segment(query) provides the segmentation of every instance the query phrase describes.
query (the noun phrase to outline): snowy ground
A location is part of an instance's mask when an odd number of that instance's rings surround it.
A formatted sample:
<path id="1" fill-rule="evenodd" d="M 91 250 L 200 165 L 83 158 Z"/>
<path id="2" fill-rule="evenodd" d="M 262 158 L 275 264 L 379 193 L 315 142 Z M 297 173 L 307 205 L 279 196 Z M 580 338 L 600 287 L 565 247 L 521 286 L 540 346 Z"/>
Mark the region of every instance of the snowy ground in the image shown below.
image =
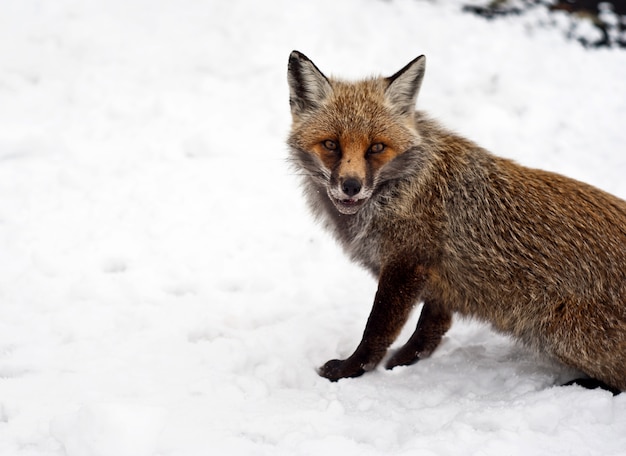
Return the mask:
<path id="1" fill-rule="evenodd" d="M 418 54 L 427 54 L 428 67 L 419 105 L 446 124 L 494 151 L 528 165 L 557 170 L 626 197 L 626 52 L 614 50 L 588 51 L 563 39 L 563 33 L 534 26 L 544 18 L 531 16 L 488 22 L 459 12 L 457 2 L 348 0 L 278 1 L 22 0 L 2 3 L 0 18 L 0 455 L 137 456 L 342 454 L 347 455 L 626 455 L 626 395 L 613 397 L 607 392 L 553 387 L 576 374 L 538 358 L 478 323 L 458 321 L 433 357 L 417 365 L 330 384 L 314 371 L 329 358 L 348 356 L 359 341 L 375 290 L 374 279 L 345 259 L 337 247 L 310 219 L 285 159 L 284 140 L 289 124 L 285 63 L 292 48 L 308 54 L 323 71 L 347 77 L 393 73 Z"/>

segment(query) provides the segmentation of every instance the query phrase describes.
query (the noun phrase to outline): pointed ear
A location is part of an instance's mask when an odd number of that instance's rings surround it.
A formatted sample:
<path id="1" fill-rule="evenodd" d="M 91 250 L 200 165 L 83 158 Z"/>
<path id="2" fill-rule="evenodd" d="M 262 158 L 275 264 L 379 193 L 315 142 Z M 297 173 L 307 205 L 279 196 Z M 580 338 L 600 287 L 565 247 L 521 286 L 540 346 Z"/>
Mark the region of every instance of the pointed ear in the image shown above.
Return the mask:
<path id="1" fill-rule="evenodd" d="M 403 114 L 412 114 L 415 110 L 416 99 L 422 82 L 425 70 L 425 56 L 423 55 L 416 58 L 395 74 L 387 79 L 389 84 L 385 93 L 391 103 L 395 107 Z"/>
<path id="2" fill-rule="evenodd" d="M 307 111 L 318 107 L 325 98 L 332 92 L 332 88 L 328 80 L 314 64 L 303 54 L 297 51 L 294 51 L 290 54 L 288 66 L 288 80 L 290 91 L 290 104 L 292 115 L 299 115 Z"/>

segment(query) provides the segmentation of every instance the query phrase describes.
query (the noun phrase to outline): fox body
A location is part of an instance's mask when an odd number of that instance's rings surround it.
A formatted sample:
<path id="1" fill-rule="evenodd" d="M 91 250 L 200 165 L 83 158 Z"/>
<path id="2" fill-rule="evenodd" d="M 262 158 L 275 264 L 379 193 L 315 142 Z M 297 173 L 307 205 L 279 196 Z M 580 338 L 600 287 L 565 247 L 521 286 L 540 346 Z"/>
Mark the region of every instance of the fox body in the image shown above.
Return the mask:
<path id="1" fill-rule="evenodd" d="M 291 161 L 303 178 L 304 193 L 312 210 L 343 246 L 348 255 L 371 271 L 378 280 L 378 287 L 361 342 L 353 354 L 345 360 L 330 360 L 318 372 L 330 380 L 359 376 L 380 363 L 416 304 L 424 302 L 416 330 L 407 343 L 388 359 L 386 368 L 411 364 L 433 353 L 451 324 L 454 312 L 491 323 L 494 328 L 618 390 L 626 390 L 626 202 L 589 185 L 549 172 L 527 168 L 492 154 L 468 140 L 445 129 L 414 107 L 425 69 L 425 57 L 418 57 L 391 77 L 349 82 L 326 77 L 306 56 L 294 50 L 289 59 L 288 77 L 293 124 L 288 140 Z"/>

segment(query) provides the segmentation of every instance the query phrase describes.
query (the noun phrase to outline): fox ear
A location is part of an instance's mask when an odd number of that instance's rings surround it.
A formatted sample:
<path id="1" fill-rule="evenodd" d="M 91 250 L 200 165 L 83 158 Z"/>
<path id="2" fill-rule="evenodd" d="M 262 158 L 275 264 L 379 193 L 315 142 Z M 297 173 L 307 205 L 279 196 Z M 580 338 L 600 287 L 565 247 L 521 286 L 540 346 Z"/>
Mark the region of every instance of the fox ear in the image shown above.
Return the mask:
<path id="1" fill-rule="evenodd" d="M 423 78 L 425 70 L 425 56 L 421 55 L 412 61 L 399 71 L 390 77 L 386 79 L 389 84 L 385 93 L 391 103 L 395 107 L 403 114 L 412 114 L 415 110 L 416 101 Z"/>
<path id="2" fill-rule="evenodd" d="M 290 54 L 288 66 L 288 80 L 290 91 L 290 104 L 292 115 L 299 115 L 311 109 L 317 108 L 326 97 L 332 92 L 332 88 L 328 80 L 314 64 L 314 63 L 303 54 L 297 51 L 294 51 Z"/>

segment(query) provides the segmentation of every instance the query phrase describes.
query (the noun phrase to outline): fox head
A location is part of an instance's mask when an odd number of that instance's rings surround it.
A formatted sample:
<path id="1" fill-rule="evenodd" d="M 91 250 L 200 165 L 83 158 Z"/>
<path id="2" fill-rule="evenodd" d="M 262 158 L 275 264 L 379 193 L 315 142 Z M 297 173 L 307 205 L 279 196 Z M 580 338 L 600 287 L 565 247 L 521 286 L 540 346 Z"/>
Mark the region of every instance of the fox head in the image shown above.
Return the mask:
<path id="1" fill-rule="evenodd" d="M 311 60 L 297 50 L 290 54 L 288 69 L 288 79 L 290 91 L 290 105 L 293 122 L 288 142 L 292 151 L 292 159 L 299 168 L 318 185 L 325 189 L 328 197 L 341 214 L 351 215 L 357 213 L 385 182 L 408 175 L 415 167 L 420 141 L 415 119 L 415 105 L 425 68 L 425 56 L 418 57 L 392 76 L 373 78 L 355 82 L 348 82 L 326 77 Z"/>

